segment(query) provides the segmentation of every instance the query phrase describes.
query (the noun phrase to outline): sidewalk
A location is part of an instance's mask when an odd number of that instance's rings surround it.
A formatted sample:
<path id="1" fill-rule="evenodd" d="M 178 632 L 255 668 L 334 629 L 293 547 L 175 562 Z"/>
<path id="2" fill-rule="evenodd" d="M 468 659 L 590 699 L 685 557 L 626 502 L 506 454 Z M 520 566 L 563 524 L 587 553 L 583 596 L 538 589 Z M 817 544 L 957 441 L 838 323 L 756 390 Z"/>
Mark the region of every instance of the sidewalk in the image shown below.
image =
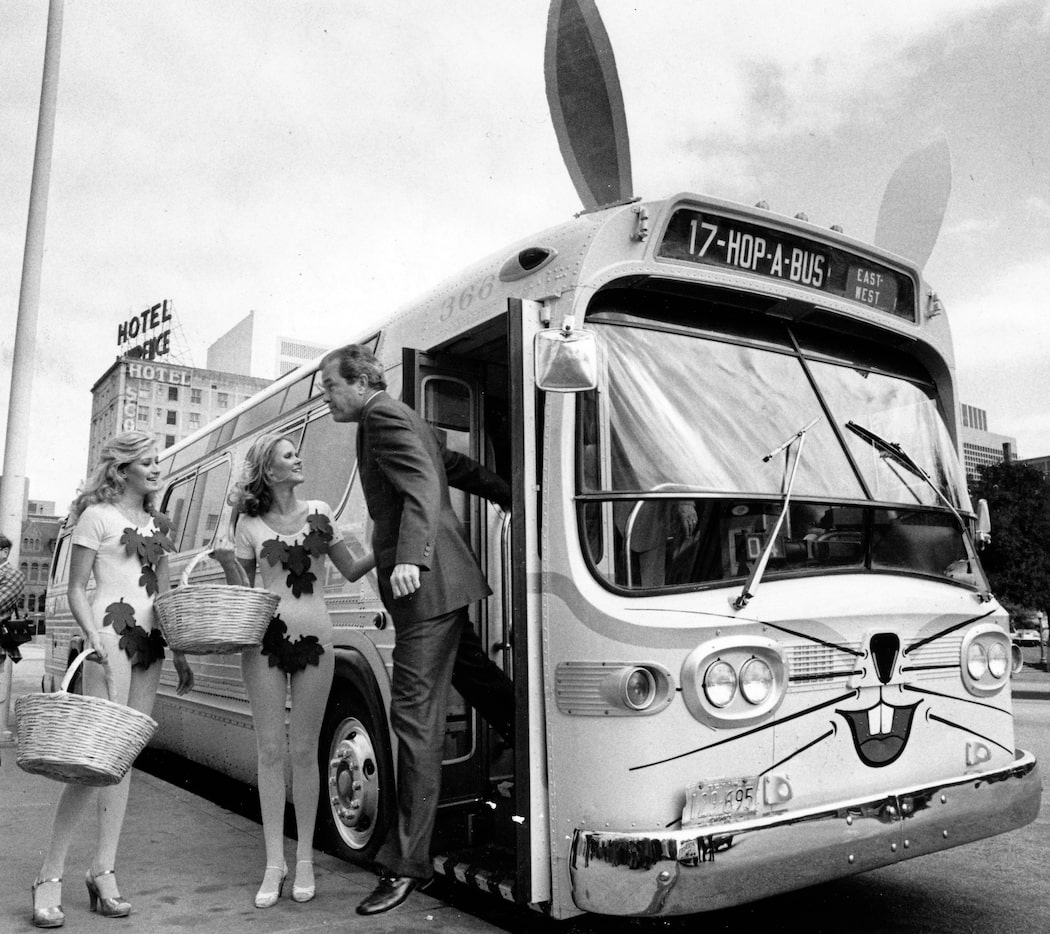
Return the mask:
<path id="1" fill-rule="evenodd" d="M 116 927 L 127 934 L 237 934 L 248 930 L 262 934 L 368 931 L 372 934 L 394 931 L 463 934 L 503 930 L 418 891 L 392 912 L 365 919 L 356 915 L 355 907 L 374 887 L 375 875 L 316 850 L 314 854 L 318 897 L 301 905 L 290 899 L 291 879 L 285 883 L 285 895 L 273 909 L 256 910 L 252 900 L 263 875 L 264 855 L 260 825 L 135 768 L 117 870 L 121 891 L 134 905 L 130 919 L 114 921 L 89 912 L 84 873 L 90 861 L 95 824 L 94 813 L 87 815 L 67 860 L 62 897 L 67 929 L 83 934 L 115 934 Z M 60 783 L 24 772 L 16 766 L 16 747 L 4 744 L 0 749 L 0 832 L 4 871 L 0 880 L 0 931 L 9 934 L 32 931 L 29 888 L 40 867 Z M 40 690 L 43 650 L 36 644 L 22 647 L 23 661 L 15 665 L 12 698 Z M 294 865 L 295 843 L 286 839 L 286 856 L 290 866 Z"/>

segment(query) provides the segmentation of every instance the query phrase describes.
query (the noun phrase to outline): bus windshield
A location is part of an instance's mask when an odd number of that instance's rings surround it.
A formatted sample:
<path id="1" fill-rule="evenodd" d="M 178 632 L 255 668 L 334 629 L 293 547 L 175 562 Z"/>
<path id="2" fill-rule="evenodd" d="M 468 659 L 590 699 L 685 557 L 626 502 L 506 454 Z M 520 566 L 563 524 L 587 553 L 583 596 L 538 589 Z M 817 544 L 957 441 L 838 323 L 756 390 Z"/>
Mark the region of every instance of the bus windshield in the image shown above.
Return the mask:
<path id="1" fill-rule="evenodd" d="M 592 559 L 611 582 L 632 587 L 692 584 L 747 575 L 781 509 L 796 446 L 783 443 L 812 422 L 795 476 L 787 518 L 769 572 L 848 566 L 915 571 L 980 586 L 979 572 L 960 522 L 944 502 L 965 513 L 970 507 L 964 478 L 931 384 L 806 349 L 803 340 L 746 340 L 622 319 L 591 322 L 605 356 L 601 388 L 581 399 L 579 489 L 583 523 Z M 674 568 L 677 536 L 695 537 L 704 524 L 712 541 L 704 567 Z M 899 445 L 929 476 L 937 489 L 846 427 L 852 421 Z"/>

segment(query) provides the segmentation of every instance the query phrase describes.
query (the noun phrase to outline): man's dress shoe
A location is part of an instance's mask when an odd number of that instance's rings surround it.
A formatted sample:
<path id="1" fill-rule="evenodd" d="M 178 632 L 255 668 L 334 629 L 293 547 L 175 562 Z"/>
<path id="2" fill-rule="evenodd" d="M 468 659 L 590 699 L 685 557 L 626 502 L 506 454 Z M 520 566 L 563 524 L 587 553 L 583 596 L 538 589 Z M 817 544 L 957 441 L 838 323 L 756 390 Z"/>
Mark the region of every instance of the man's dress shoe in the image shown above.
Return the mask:
<path id="1" fill-rule="evenodd" d="M 387 911 L 401 904 L 421 881 L 413 877 L 397 876 L 384 874 L 380 878 L 379 882 L 374 891 L 359 904 L 356 910 L 358 914 L 367 915 L 376 914 Z"/>

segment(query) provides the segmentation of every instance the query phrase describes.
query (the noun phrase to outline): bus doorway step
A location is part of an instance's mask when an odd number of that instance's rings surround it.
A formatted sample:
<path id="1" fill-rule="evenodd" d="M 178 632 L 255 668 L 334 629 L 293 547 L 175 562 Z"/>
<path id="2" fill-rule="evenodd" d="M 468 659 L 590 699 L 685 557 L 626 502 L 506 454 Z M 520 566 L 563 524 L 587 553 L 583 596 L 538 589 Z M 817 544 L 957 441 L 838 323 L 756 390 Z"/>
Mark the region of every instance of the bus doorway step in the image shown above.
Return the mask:
<path id="1" fill-rule="evenodd" d="M 505 847 L 489 844 L 459 849 L 433 857 L 435 873 L 445 878 L 497 896 L 507 901 L 516 902 L 516 865 L 513 851 Z"/>

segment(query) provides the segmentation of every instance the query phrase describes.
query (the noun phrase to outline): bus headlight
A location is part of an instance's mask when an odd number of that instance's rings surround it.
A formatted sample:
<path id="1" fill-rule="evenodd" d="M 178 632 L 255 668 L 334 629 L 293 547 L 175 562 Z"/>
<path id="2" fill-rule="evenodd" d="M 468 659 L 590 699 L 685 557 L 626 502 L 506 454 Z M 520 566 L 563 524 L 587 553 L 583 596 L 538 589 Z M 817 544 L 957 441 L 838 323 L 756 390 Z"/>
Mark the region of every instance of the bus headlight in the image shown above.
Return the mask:
<path id="1" fill-rule="evenodd" d="M 994 678 L 999 679 L 1005 678 L 1010 668 L 1010 654 L 1007 647 L 997 641 L 988 645 L 987 652 L 987 659 L 988 671 Z"/>
<path id="2" fill-rule="evenodd" d="M 979 696 L 987 696 L 1001 691 L 1008 683 L 1011 672 L 1011 641 L 1003 628 L 994 623 L 986 622 L 977 625 L 968 630 L 963 638 L 960 650 L 960 671 L 963 683 L 970 693 Z"/>
<path id="3" fill-rule="evenodd" d="M 987 652 L 983 645 L 975 641 L 968 647 L 966 663 L 967 670 L 971 678 L 978 680 L 984 676 L 988 669 L 988 663 Z"/>
<path id="4" fill-rule="evenodd" d="M 774 676 L 769 664 L 760 658 L 753 658 L 746 662 L 741 670 L 739 680 L 741 692 L 745 700 L 754 705 L 760 705 L 768 698 L 773 688 Z"/>
<path id="5" fill-rule="evenodd" d="M 776 711 L 785 696 L 788 682 L 787 665 L 776 642 L 765 636 L 734 636 L 717 637 L 702 643 L 692 650 L 683 663 L 680 679 L 682 697 L 689 711 L 695 719 L 715 729 L 751 726 L 764 721 Z"/>
<path id="6" fill-rule="evenodd" d="M 736 671 L 727 662 L 717 661 L 708 667 L 704 675 L 703 684 L 705 694 L 709 702 L 719 708 L 724 708 L 732 701 L 736 693 L 737 683 Z"/>

